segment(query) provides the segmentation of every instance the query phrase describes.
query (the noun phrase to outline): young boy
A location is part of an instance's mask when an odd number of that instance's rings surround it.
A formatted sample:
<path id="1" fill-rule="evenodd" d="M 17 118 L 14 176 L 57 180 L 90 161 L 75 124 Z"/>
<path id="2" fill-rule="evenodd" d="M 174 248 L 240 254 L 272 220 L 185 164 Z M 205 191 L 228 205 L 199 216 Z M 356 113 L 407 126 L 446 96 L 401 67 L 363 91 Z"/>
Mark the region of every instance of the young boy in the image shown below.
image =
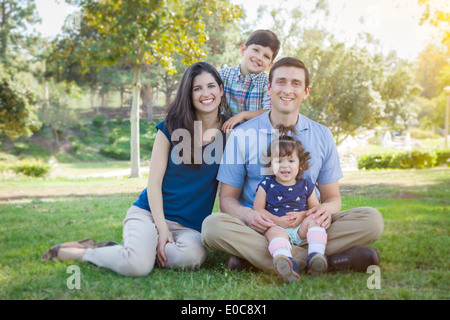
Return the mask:
<path id="1" fill-rule="evenodd" d="M 233 68 L 225 68 L 219 71 L 219 73 L 223 81 L 226 100 L 233 114 L 231 118 L 225 122 L 222 128 L 223 131 L 233 128 L 236 124 L 250 119 L 263 113 L 271 108 L 271 101 L 267 89 L 268 77 L 265 73 L 273 64 L 274 59 L 277 55 L 280 48 L 280 42 L 276 34 L 269 30 L 257 30 L 250 35 L 245 44 L 241 45 L 240 52 L 242 59 L 241 64 Z"/>

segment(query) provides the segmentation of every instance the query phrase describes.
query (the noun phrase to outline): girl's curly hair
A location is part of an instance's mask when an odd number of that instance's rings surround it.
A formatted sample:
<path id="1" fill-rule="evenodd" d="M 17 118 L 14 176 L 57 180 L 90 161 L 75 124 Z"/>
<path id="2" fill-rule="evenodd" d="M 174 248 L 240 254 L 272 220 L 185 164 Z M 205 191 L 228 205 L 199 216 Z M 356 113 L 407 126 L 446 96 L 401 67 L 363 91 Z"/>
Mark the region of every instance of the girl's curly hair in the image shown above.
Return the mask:
<path id="1" fill-rule="evenodd" d="M 279 125 L 275 128 L 279 130 L 280 134 L 279 138 L 272 141 L 268 148 L 267 152 L 267 156 L 269 159 L 267 166 L 270 167 L 272 162 L 272 156 L 276 155 L 280 157 L 290 156 L 296 153 L 299 159 L 299 166 L 298 177 L 302 177 L 303 172 L 309 169 L 310 153 L 304 150 L 304 148 L 301 142 L 293 137 L 288 135 L 289 133 L 296 134 L 296 130 L 295 126 L 291 126 L 287 127 L 283 125 Z M 274 155 L 272 155 L 272 143 L 277 143 L 274 146 Z"/>

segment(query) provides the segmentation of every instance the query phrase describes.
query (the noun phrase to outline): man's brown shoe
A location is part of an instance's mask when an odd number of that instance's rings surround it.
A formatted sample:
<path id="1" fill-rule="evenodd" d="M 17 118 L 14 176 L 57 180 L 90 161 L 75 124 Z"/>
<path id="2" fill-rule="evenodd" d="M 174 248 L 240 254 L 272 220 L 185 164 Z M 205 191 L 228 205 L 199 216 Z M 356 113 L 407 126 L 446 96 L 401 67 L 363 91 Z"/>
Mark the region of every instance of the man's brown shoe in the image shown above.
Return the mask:
<path id="1" fill-rule="evenodd" d="M 228 261 L 227 265 L 227 269 L 230 270 L 241 271 L 246 270 L 251 271 L 255 271 L 256 269 L 254 266 L 244 259 L 240 258 L 236 256 L 231 255 Z"/>
<path id="2" fill-rule="evenodd" d="M 371 265 L 379 265 L 380 261 L 379 255 L 375 249 L 371 247 L 367 246 L 356 246 L 343 252 L 338 254 L 332 255 L 328 257 L 328 271 L 341 271 L 350 270 L 362 272 L 366 272 L 368 267 Z"/>

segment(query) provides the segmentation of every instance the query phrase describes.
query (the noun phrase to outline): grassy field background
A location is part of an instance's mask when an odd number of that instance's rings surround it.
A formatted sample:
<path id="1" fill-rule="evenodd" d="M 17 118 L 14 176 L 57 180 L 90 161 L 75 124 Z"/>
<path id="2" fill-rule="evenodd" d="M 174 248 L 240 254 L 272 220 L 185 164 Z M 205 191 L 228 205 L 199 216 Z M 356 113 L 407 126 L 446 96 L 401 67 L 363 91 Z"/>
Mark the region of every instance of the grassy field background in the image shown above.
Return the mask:
<path id="1" fill-rule="evenodd" d="M 91 169 L 84 163 L 82 168 L 70 167 L 63 168 L 66 176 L 49 179 L 29 179 L 25 178 L 3 179 L 0 185 L 0 299 L 226 299 L 279 299 L 283 300 L 304 299 L 419 299 L 446 300 L 450 298 L 449 282 L 449 242 L 450 219 L 448 211 L 450 200 L 450 169 L 442 168 L 415 170 L 394 170 L 345 172 L 341 185 L 344 209 L 360 206 L 373 206 L 381 211 L 385 224 L 385 230 L 380 240 L 372 245 L 380 254 L 381 289 L 370 289 L 366 286 L 370 273 L 331 273 L 318 277 L 302 275 L 302 280 L 286 286 L 274 275 L 257 272 L 240 272 L 230 271 L 225 268 L 228 255 L 218 252 L 209 252 L 204 266 L 196 271 L 155 269 L 149 276 L 138 278 L 123 277 L 111 271 L 86 263 L 41 262 L 41 258 L 44 252 L 53 245 L 67 241 L 93 237 L 98 241 L 107 239 L 122 242 L 122 221 L 128 208 L 146 185 L 147 178 L 131 179 L 125 177 L 107 178 L 69 178 Z M 67 288 L 68 267 L 74 264 L 79 267 L 82 275 L 80 290 Z M 116 164 L 109 170 L 120 170 L 126 168 L 126 164 Z"/>

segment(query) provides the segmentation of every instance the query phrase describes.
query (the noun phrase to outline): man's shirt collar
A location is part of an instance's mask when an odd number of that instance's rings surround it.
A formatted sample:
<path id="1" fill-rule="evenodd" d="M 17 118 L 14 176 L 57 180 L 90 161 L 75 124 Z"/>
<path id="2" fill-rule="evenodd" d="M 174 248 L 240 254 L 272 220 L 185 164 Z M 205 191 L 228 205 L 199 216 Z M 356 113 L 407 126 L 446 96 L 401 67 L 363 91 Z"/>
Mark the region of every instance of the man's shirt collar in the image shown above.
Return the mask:
<path id="1" fill-rule="evenodd" d="M 270 112 L 266 112 L 261 115 L 261 119 L 259 123 L 259 129 L 265 129 L 269 132 L 273 129 L 274 129 L 270 120 L 269 116 L 272 111 L 268 111 Z M 299 113 L 298 115 L 298 119 L 296 125 L 297 134 L 305 130 L 308 130 L 308 118 L 303 115 Z"/>

